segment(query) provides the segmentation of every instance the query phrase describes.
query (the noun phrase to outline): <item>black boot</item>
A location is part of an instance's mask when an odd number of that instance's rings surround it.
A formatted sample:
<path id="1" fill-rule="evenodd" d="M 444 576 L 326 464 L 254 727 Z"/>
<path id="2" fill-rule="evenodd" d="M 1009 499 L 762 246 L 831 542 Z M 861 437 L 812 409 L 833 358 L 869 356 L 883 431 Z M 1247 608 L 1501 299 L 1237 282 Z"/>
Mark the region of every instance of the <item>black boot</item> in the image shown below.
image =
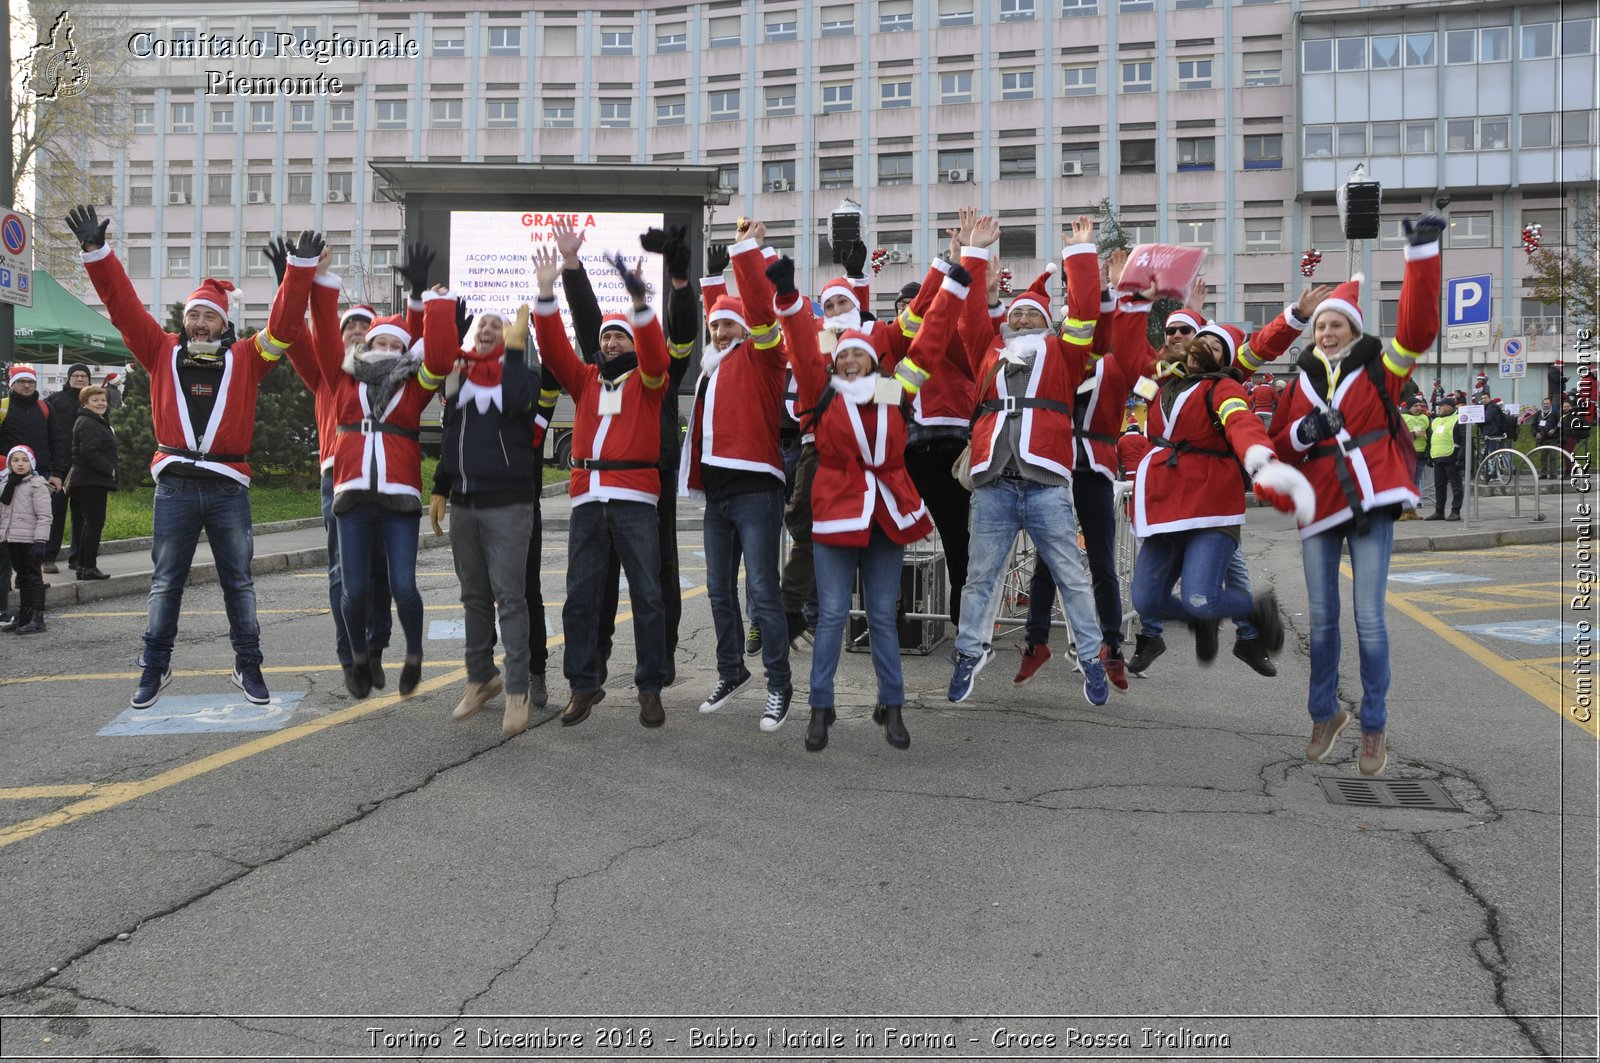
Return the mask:
<path id="1" fill-rule="evenodd" d="M 1189 623 L 1195 638 L 1195 643 L 1197 660 L 1202 664 L 1208 664 L 1215 660 L 1218 650 L 1218 635 L 1220 624 L 1220 619 L 1195 619 Z"/>
<path id="2" fill-rule="evenodd" d="M 27 624 L 31 613 L 31 609 L 20 606 L 8 621 L 0 624 L 0 631 L 13 632 Z"/>
<path id="3" fill-rule="evenodd" d="M 874 721 L 883 724 L 886 741 L 892 746 L 898 749 L 908 748 L 911 740 L 902 720 L 902 705 L 898 704 L 880 705 L 874 712 Z"/>
<path id="4" fill-rule="evenodd" d="M 1268 654 L 1265 646 L 1260 638 L 1245 639 L 1240 637 L 1234 644 L 1233 655 L 1245 663 L 1260 675 L 1273 678 L 1278 674 L 1276 666 Z"/>
<path id="5" fill-rule="evenodd" d="M 420 681 L 421 673 L 421 659 L 413 660 L 407 657 L 403 664 L 400 676 L 398 689 L 401 696 L 408 696 L 413 693 Z"/>
<path id="6" fill-rule="evenodd" d="M 809 728 L 805 740 L 805 748 L 809 751 L 819 751 L 826 747 L 828 740 L 828 728 L 836 719 L 835 708 L 831 707 L 813 708 Z"/>
<path id="7" fill-rule="evenodd" d="M 371 688 L 382 690 L 387 683 L 381 660 L 381 650 L 372 650 L 370 656 L 368 667 Z"/>
<path id="8" fill-rule="evenodd" d="M 45 618 L 45 612 L 41 609 L 31 610 L 26 624 L 16 628 L 16 634 L 23 635 L 42 633 L 46 631 Z"/>
<path id="9" fill-rule="evenodd" d="M 1141 675 L 1149 668 L 1152 663 L 1166 651 L 1164 639 L 1159 636 L 1146 636 L 1139 633 L 1136 637 L 1135 653 L 1127 666 L 1129 671 Z"/>
<path id="10" fill-rule="evenodd" d="M 366 698 L 371 693 L 371 679 L 368 661 L 357 659 L 350 665 L 343 666 L 344 681 L 348 692 L 354 697 L 360 699 Z"/>
<path id="11" fill-rule="evenodd" d="M 1284 629 L 1275 592 L 1268 591 L 1256 597 L 1252 620 L 1259 633 L 1259 637 L 1269 654 L 1277 655 L 1282 649 L 1285 637 Z"/>

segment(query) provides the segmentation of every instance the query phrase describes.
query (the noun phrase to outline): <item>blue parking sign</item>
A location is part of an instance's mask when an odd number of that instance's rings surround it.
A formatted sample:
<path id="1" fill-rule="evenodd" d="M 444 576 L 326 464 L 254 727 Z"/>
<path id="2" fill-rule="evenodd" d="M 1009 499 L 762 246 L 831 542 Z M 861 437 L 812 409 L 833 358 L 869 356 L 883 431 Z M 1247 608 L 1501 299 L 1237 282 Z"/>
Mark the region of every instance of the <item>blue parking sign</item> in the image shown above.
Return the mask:
<path id="1" fill-rule="evenodd" d="M 1470 277 L 1452 278 L 1447 281 L 1446 304 L 1446 325 L 1450 327 L 1473 324 L 1486 324 L 1491 320 L 1492 308 L 1492 275 L 1480 275 Z"/>

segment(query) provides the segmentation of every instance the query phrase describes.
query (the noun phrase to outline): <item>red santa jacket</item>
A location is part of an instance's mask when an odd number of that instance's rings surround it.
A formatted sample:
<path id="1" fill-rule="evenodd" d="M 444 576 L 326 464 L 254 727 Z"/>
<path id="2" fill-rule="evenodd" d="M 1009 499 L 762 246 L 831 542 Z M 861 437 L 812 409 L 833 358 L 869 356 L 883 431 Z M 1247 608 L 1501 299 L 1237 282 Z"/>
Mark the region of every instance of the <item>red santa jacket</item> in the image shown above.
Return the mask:
<path id="1" fill-rule="evenodd" d="M 307 304 L 317 259 L 289 258 L 286 277 L 276 293 L 266 328 L 252 337 L 237 341 L 221 355 L 223 371 L 210 421 L 205 425 L 191 425 L 187 403 L 181 393 L 178 372 L 181 336 L 166 332 L 151 316 L 139 298 L 122 265 L 107 245 L 81 255 L 88 275 L 111 320 L 140 365 L 149 373 L 152 419 L 157 445 L 187 452 L 176 455 L 157 449 L 150 463 L 155 478 L 172 463 L 190 463 L 249 485 L 252 474 L 247 455 L 252 445 L 260 380 L 282 357 L 292 341 L 302 337 Z"/>
<path id="2" fill-rule="evenodd" d="M 701 463 L 727 469 L 770 474 L 782 483 L 784 477 L 779 437 L 786 362 L 772 304 L 772 287 L 765 275 L 765 259 L 753 240 L 745 240 L 729 248 L 750 338 L 729 349 L 709 373 L 702 365 L 679 466 L 679 494 L 702 497 Z M 707 315 L 725 290 L 721 277 L 702 280 L 702 294 Z"/>
<path id="3" fill-rule="evenodd" d="M 1299 466 L 1315 490 L 1316 510 L 1313 520 L 1300 529 L 1304 539 L 1352 519 L 1358 506 L 1364 511 L 1395 504 L 1414 506 L 1419 499 L 1414 483 L 1415 448 L 1402 420 L 1389 415 L 1414 367 L 1417 356 L 1433 344 L 1437 332 L 1441 268 L 1437 243 L 1407 248 L 1396 335 L 1387 346 L 1371 335 L 1358 338 L 1336 365 L 1314 347 L 1301 355 L 1299 380 L 1287 392 L 1287 405 L 1274 419 L 1273 438 L 1279 458 Z M 1310 412 L 1331 409 L 1339 410 L 1345 423 L 1337 438 L 1308 448 L 1299 443 L 1297 427 Z"/>
<path id="4" fill-rule="evenodd" d="M 334 495 L 350 490 L 376 490 L 382 494 L 422 496 L 421 449 L 417 434 L 421 413 L 433 399 L 460 352 L 456 329 L 455 299 L 427 292 L 423 315 L 422 366 L 396 391 L 383 410 L 372 410 L 367 389 L 345 367 L 345 355 L 332 345 L 322 347 L 323 390 L 330 395 L 335 424 L 334 461 Z M 325 334 L 326 322 L 317 329 Z"/>
<path id="5" fill-rule="evenodd" d="M 1148 431 L 1152 448 L 1140 463 L 1136 476 L 1134 514 L 1135 534 L 1141 538 L 1153 535 L 1243 524 L 1245 520 L 1245 485 L 1240 466 L 1251 447 L 1271 448 L 1271 442 L 1259 419 L 1250 412 L 1242 386 L 1230 377 L 1209 375 L 1163 385 L 1162 393 L 1150 407 Z M 1219 433 L 1210 411 L 1214 410 L 1223 430 Z"/>
<path id="6" fill-rule="evenodd" d="M 1022 417 L 1018 459 L 1070 479 L 1075 462 L 1072 406 L 1081 383 L 1099 309 L 1098 263 L 1092 243 L 1068 248 L 1069 269 L 1082 275 L 1077 281 L 1069 280 L 1067 315 L 1061 336 L 1039 336 L 1040 345 L 1024 395 L 1010 395 L 1004 372 L 990 373 L 1005 353 L 1005 343 L 997 337 L 984 346 L 972 343 L 970 337 L 981 336 L 990 326 L 983 293 L 988 259 L 986 248 L 963 248 L 962 263 L 973 276 L 972 291 L 977 294 L 966 299 L 968 353 L 976 381 L 989 381 L 979 399 L 985 407 L 973 429 L 971 443 L 971 472 L 976 476 L 989 468 L 996 439 L 1004 428 L 1006 417 Z"/>
<path id="7" fill-rule="evenodd" d="M 832 545 L 858 547 L 868 545 L 875 522 L 896 543 L 906 544 L 928 536 L 932 527 L 927 508 L 903 464 L 908 426 L 903 404 L 855 403 L 842 394 L 834 394 L 814 427 L 819 463 L 812 490 L 813 540 Z M 946 277 L 929 313 L 907 353 L 893 369 L 902 395 L 914 396 L 932 377 L 914 360 L 925 351 L 942 353 L 954 331 L 968 290 Z M 789 353 L 803 400 L 810 409 L 817 406 L 829 385 L 830 373 L 816 340 L 817 333 L 808 302 L 795 294 L 790 305 L 778 311 L 786 320 Z"/>
<path id="8" fill-rule="evenodd" d="M 333 391 L 323 389 L 322 365 L 336 349 L 342 358 L 342 339 L 338 325 L 337 304 L 343 282 L 337 275 L 318 273 L 314 278 L 310 299 L 310 336 L 303 333 L 291 343 L 285 356 L 314 399 L 314 416 L 319 440 L 319 469 L 325 473 L 333 467 L 337 423 Z"/>
<path id="9" fill-rule="evenodd" d="M 611 385 L 604 381 L 597 365 L 583 363 L 575 353 L 560 317 L 557 303 L 552 299 L 535 303 L 535 332 L 544 365 L 574 398 L 575 412 L 569 492 L 574 506 L 592 502 L 633 501 L 657 505 L 660 492 L 661 407 L 670 363 L 665 338 L 653 311 L 648 308 L 631 313 L 639 366 Z M 601 404 L 608 392 L 620 392 L 619 413 L 601 412 Z"/>

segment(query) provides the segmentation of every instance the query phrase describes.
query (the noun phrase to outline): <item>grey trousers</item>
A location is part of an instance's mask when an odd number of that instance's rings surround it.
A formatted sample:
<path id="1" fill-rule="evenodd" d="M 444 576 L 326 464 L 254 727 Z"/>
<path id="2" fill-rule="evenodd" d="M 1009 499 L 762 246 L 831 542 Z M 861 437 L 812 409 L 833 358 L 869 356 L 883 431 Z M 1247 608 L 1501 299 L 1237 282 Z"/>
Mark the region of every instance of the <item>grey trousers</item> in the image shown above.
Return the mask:
<path id="1" fill-rule="evenodd" d="M 529 616 L 525 590 L 526 561 L 533 527 L 535 503 L 480 508 L 451 505 L 450 539 L 465 614 L 465 662 L 470 682 L 487 682 L 498 674 L 494 661 L 496 608 L 500 626 L 500 639 L 505 648 L 506 694 L 526 694 L 529 689 Z"/>

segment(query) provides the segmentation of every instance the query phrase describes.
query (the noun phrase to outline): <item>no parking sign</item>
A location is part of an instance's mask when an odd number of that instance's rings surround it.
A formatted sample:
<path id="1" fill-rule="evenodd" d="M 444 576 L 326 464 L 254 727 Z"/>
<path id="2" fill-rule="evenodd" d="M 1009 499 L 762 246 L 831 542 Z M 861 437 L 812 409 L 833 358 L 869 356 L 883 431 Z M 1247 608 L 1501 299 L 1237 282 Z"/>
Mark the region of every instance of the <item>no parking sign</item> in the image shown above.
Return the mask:
<path id="1" fill-rule="evenodd" d="M 1526 376 L 1527 364 L 1524 340 L 1514 337 L 1504 341 L 1499 373 L 1500 379 L 1520 379 Z"/>
<path id="2" fill-rule="evenodd" d="M 31 277 L 32 265 L 31 221 L 17 213 L 7 210 L 0 218 L 0 301 L 26 307 L 32 307 Z"/>

